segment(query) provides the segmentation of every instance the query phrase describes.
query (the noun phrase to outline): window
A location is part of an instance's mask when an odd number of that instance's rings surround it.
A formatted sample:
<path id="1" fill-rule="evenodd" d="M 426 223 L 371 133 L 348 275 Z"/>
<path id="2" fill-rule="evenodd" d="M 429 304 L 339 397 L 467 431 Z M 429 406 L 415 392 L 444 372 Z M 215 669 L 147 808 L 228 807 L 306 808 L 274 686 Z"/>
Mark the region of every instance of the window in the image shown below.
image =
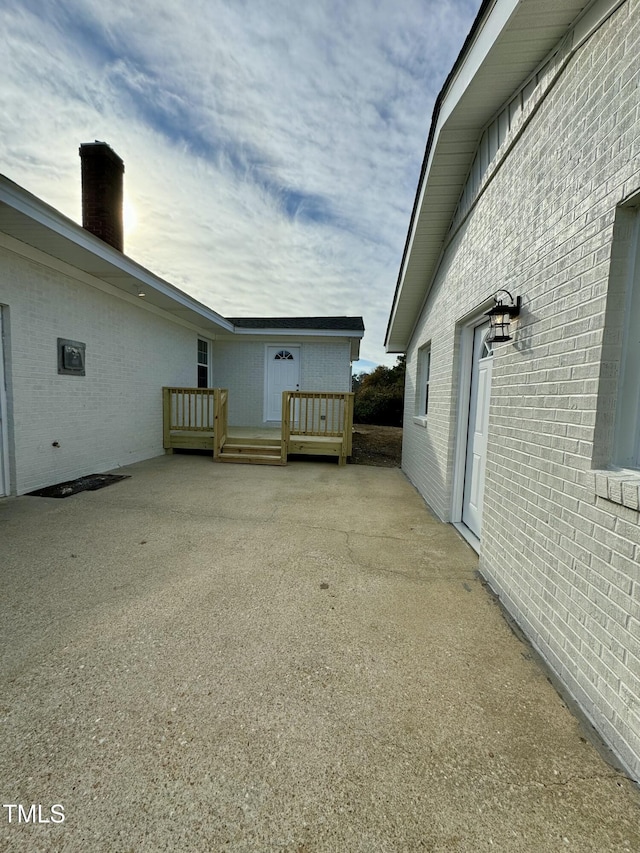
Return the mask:
<path id="1" fill-rule="evenodd" d="M 418 353 L 418 370 L 416 396 L 416 415 L 425 417 L 428 413 L 429 403 L 430 377 L 431 359 L 431 345 L 429 344 L 420 349 Z"/>
<path id="2" fill-rule="evenodd" d="M 292 353 L 286 350 L 280 350 L 274 355 L 274 360 L 294 360 Z"/>
<path id="3" fill-rule="evenodd" d="M 596 496 L 637 511 L 640 504 L 640 374 L 638 367 L 640 356 L 640 188 L 617 207 L 613 230 L 607 297 L 602 343 L 592 461 Z"/>
<path id="4" fill-rule="evenodd" d="M 493 346 L 493 342 L 489 340 L 489 336 L 491 332 L 490 328 L 485 335 L 482 342 L 480 358 L 481 359 L 492 357 L 494 353 Z"/>
<path id="5" fill-rule="evenodd" d="M 638 368 L 640 360 L 640 214 L 636 209 L 628 247 L 628 270 L 624 309 L 624 321 L 623 340 L 620 364 L 620 374 L 616 415 L 616 427 L 613 460 L 615 464 L 625 468 L 640 468 L 640 372 Z"/>
<path id="6" fill-rule="evenodd" d="M 197 374 L 197 387 L 202 388 L 208 387 L 209 383 L 209 345 L 207 341 L 198 338 L 198 351 Z"/>

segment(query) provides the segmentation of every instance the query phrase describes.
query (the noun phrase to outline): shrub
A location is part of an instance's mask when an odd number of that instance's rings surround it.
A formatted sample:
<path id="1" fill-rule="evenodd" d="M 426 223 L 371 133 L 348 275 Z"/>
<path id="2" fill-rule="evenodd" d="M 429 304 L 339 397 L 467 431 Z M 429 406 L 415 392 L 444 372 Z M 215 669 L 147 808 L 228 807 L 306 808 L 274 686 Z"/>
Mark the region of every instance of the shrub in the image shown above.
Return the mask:
<path id="1" fill-rule="evenodd" d="M 405 362 L 405 356 L 399 356 L 396 364 L 392 369 L 381 365 L 369 374 L 359 374 L 353 377 L 353 388 L 355 392 L 354 409 L 354 422 L 402 427 L 404 394 Z"/>

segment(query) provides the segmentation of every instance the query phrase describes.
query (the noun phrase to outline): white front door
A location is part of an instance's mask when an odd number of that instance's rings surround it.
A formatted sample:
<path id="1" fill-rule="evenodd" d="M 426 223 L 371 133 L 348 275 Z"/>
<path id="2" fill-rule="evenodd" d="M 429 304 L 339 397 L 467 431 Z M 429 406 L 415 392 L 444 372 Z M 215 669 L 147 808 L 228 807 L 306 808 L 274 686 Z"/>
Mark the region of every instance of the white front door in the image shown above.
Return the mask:
<path id="1" fill-rule="evenodd" d="M 481 532 L 489 416 L 493 354 L 490 345 L 486 341 L 489 330 L 489 323 L 474 328 L 469 412 L 462 512 L 462 521 L 479 540 Z"/>
<path id="2" fill-rule="evenodd" d="M 3 324 L 2 307 L 0 307 L 0 497 L 7 495 L 9 488 L 8 459 L 7 444 L 8 440 L 7 423 L 7 404 L 5 384 L 4 365 L 4 347 Z"/>
<path id="3" fill-rule="evenodd" d="M 266 386 L 265 393 L 266 405 L 265 420 L 280 422 L 282 417 L 282 391 L 294 391 L 299 390 L 300 376 L 300 348 L 296 346 L 267 346 Z"/>

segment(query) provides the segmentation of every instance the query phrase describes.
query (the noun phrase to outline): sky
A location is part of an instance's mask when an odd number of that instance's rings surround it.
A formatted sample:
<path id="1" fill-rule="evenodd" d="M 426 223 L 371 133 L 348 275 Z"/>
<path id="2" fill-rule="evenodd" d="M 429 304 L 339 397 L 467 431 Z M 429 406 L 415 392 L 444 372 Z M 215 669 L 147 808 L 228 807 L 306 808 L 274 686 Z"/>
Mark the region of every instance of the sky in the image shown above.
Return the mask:
<path id="1" fill-rule="evenodd" d="M 396 361 L 384 352 L 384 338 L 435 101 L 480 7 L 480 0 L 39 0 L 0 0 L 0 172 L 77 222 L 81 221 L 79 144 L 105 140 L 125 162 L 125 253 L 224 316 L 363 316 L 366 328 L 356 372 Z"/>

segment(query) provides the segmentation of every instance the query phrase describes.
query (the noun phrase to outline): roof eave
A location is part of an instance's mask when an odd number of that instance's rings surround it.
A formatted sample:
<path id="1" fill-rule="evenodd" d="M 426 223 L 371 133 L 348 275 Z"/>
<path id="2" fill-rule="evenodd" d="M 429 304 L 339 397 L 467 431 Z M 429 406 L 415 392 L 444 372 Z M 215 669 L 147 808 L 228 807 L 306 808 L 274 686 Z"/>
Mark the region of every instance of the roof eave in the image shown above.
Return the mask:
<path id="1" fill-rule="evenodd" d="M 271 328 L 262 328 L 258 327 L 252 328 L 234 326 L 233 331 L 235 335 L 272 336 L 289 337 L 293 336 L 298 337 L 310 336 L 317 337 L 327 337 L 356 338 L 361 339 L 364 335 L 364 330 L 352 330 L 313 328 L 306 328 L 304 329 L 291 327 Z"/>
<path id="2" fill-rule="evenodd" d="M 220 315 L 125 255 L 4 176 L 0 175 L 0 227 L 9 236 L 33 248 L 72 266 L 130 295 L 140 289 L 145 292 L 145 301 L 156 306 L 213 334 L 219 331 L 233 331 L 233 325 Z"/>
<path id="3" fill-rule="evenodd" d="M 470 168 L 481 132 L 508 99 L 511 84 L 514 92 L 545 58 L 580 14 L 587 4 L 584 0 L 567 0 L 559 9 L 569 23 L 560 20 L 555 29 L 549 27 L 544 11 L 533 5 L 537 0 L 484 0 L 460 53 L 436 101 L 385 337 L 386 352 L 405 352 L 437 268 L 449 227 Z M 509 76 L 504 78 L 502 90 L 495 85 L 495 67 L 509 48 L 504 35 L 526 24 L 532 33 L 526 54 L 511 60 Z M 540 21 L 538 28 L 531 28 L 531 19 Z M 474 103 L 474 116 L 469 115 L 470 100 Z"/>

